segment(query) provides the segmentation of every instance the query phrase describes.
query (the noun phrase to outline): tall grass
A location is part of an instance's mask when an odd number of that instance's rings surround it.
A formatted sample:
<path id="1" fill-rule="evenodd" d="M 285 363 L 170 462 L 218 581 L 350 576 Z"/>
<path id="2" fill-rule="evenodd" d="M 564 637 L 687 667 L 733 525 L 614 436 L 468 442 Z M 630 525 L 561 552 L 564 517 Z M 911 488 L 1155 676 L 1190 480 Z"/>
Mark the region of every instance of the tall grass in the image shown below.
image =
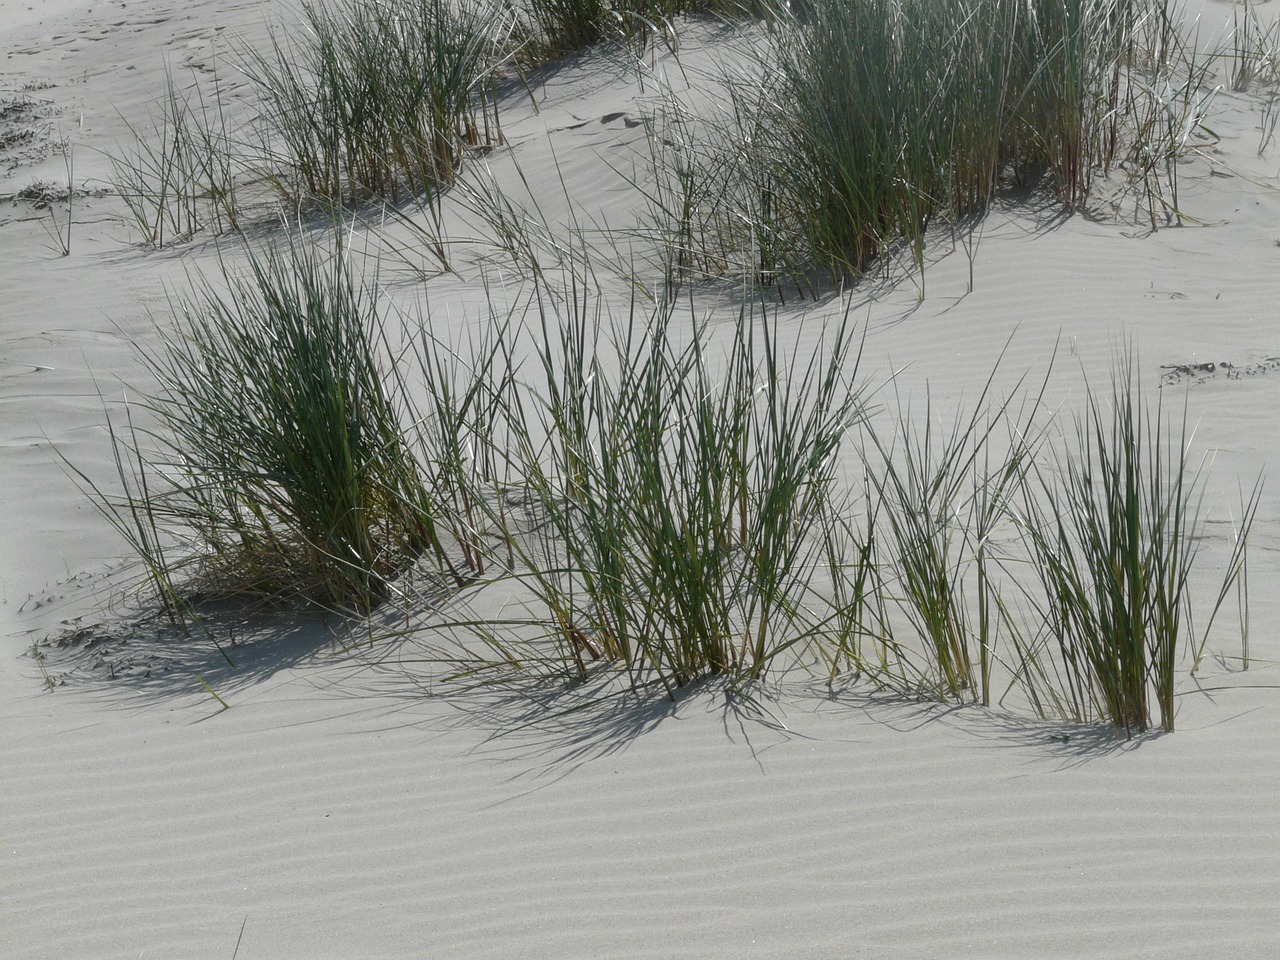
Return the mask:
<path id="1" fill-rule="evenodd" d="M 1199 543 L 1199 515 L 1195 491 L 1201 478 L 1189 463 L 1185 409 L 1180 423 L 1169 421 L 1160 402 L 1150 411 L 1136 386 L 1132 356 L 1114 376 L 1111 394 L 1106 401 L 1090 390 L 1085 412 L 1076 418 L 1065 445 L 1052 462 L 1037 466 L 1035 483 L 1028 485 L 1023 523 L 1044 601 L 1035 605 L 1057 638 L 1056 668 L 1060 670 L 1060 701 L 1071 718 L 1081 722 L 1098 716 L 1129 733 L 1146 730 L 1157 722 L 1166 732 L 1174 728 L 1176 666 L 1193 645 L 1189 635 L 1190 578 Z M 1239 576 L 1241 549 L 1238 542 L 1218 602 Z"/>
<path id="2" fill-rule="evenodd" d="M 1177 665 L 1201 655 L 1213 621 L 1233 587 L 1243 589 L 1247 540 L 1259 493 L 1244 503 L 1234 545 L 1202 638 L 1192 636 L 1191 576 L 1200 541 L 1199 473 L 1189 466 L 1187 436 L 1142 403 L 1132 362 L 1116 371 L 1109 403 L 1091 392 L 1064 445 L 1043 444 L 1042 394 L 992 403 L 984 390 L 972 414 L 939 431 L 930 408 L 919 430 L 901 402 L 901 425 L 886 432 L 866 410 L 851 327 L 845 318 L 812 343 L 789 342 L 777 313 L 747 308 L 726 322 L 694 321 L 694 304 L 631 305 L 616 319 L 573 269 L 563 291 L 539 279 L 529 301 L 462 346 L 424 320 L 404 349 L 387 338 L 373 286 L 358 281 L 340 246 L 333 257 L 295 240 L 288 248 L 251 252 L 247 268 L 179 303 L 180 323 L 145 356 L 159 384 L 112 434 L 121 496 L 107 496 L 80 474 L 140 556 L 172 617 L 184 619 L 200 596 L 269 597 L 364 611 L 401 592 L 397 580 L 424 555 L 464 584 L 514 591 L 525 611 L 453 623 L 484 641 L 447 657 L 464 671 L 585 681 L 602 670 L 668 693 L 706 676 L 724 676 L 737 688 L 801 662 L 820 662 L 831 677 L 845 665 L 892 690 L 955 702 L 999 703 L 998 687 L 1019 688 L 1034 711 L 1082 722 L 1103 720 L 1129 733 L 1173 725 Z M 845 483 L 845 444 L 856 426 L 865 438 L 854 465 L 860 501 Z"/>
<path id="3" fill-rule="evenodd" d="M 1196 39 L 1184 36 L 1179 22 L 1185 18 L 1181 4 L 1164 2 L 1140 8 L 1140 15 L 1135 15 L 1130 62 L 1131 67 L 1122 110 L 1128 134 L 1123 149 L 1124 165 L 1138 190 L 1153 230 L 1162 222 L 1181 222 L 1186 218 L 1179 199 L 1179 161 L 1189 153 L 1212 146 L 1218 138 L 1205 121 L 1221 86 L 1212 83 L 1215 58 L 1203 54 Z"/>
<path id="4" fill-rule="evenodd" d="M 1043 393 L 989 407 L 984 393 L 974 413 L 939 431 L 928 408 L 919 427 L 899 402 L 900 426 L 886 433 L 874 417 L 862 424 L 866 504 L 861 516 L 842 517 L 829 546 L 831 630 L 824 633 L 825 654 L 833 673 L 843 661 L 883 686 L 953 702 L 1003 703 L 1013 690 L 1035 713 L 1076 722 L 1105 722 L 1128 734 L 1174 726 L 1177 669 L 1199 664 L 1213 623 L 1230 593 L 1236 592 L 1241 611 L 1242 649 L 1247 650 L 1246 546 L 1260 489 L 1244 498 L 1221 582 L 1200 636 L 1193 630 L 1192 575 L 1203 539 L 1201 504 L 1204 474 L 1190 463 L 1184 409 L 1182 423 L 1144 405 L 1131 359 L 1114 371 L 1109 398 L 1088 391 L 1085 409 L 1057 445 L 1049 443 L 1052 424 L 1041 416 Z"/>
<path id="5" fill-rule="evenodd" d="M 405 360 L 411 361 L 416 374 L 407 391 L 426 395 L 419 405 L 412 434 L 415 451 L 432 494 L 432 518 L 461 554 L 456 560 L 443 551 L 443 539 L 438 535 L 432 539 L 439 560 L 461 586 L 471 576 L 483 576 L 489 564 L 513 563 L 507 537 L 502 490 L 512 485 L 509 460 L 509 406 L 518 373 L 512 319 L 500 319 L 480 333 L 468 332 L 466 345 L 453 342 L 457 335 L 438 333 L 430 319 L 421 317 Z M 488 522 L 492 510 L 496 521 Z"/>
<path id="6" fill-rule="evenodd" d="M 368 607 L 385 595 L 389 581 L 425 549 L 441 547 L 434 523 L 434 497 L 411 450 L 397 382 L 388 376 L 376 294 L 354 276 L 340 246 L 332 257 L 297 239 L 286 248 L 251 253 L 247 273 L 231 273 L 225 291 L 207 283 L 194 298 L 179 303 L 180 320 L 174 332 L 161 331 L 161 345 L 144 355 L 159 384 L 143 405 L 155 426 L 131 433 L 142 488 L 128 484 L 121 510 L 137 518 L 171 583 L 189 574 L 200 593 L 294 597 L 326 605 Z"/>
<path id="7" fill-rule="evenodd" d="M 247 78 L 255 95 L 256 121 L 233 127 L 226 116 L 216 83 L 211 96 L 180 91 L 172 78 L 149 127 L 129 127 L 134 141 L 112 158 L 116 187 L 145 243 L 156 247 L 189 237 L 203 229 L 238 231 L 245 216 L 245 190 L 266 183 L 292 212 L 314 203 L 346 205 L 377 197 L 394 203 L 407 195 L 426 198 L 431 213 L 438 215 L 435 193 L 453 182 L 467 152 L 490 149 L 502 142 L 495 87 L 498 68 L 508 54 L 514 20 L 507 7 L 492 0 L 383 0 L 346 5 L 322 1 L 303 4 L 301 30 L 275 30 L 265 51 L 241 44 L 232 58 L 234 67 Z M 435 255 L 448 267 L 441 249 Z"/>
<path id="8" fill-rule="evenodd" d="M 1131 367 L 1116 371 L 1110 406 L 1091 394 L 1072 446 L 1048 455 L 1041 393 L 992 404 L 985 391 L 973 413 L 946 430 L 908 425 L 885 433 L 851 380 L 849 329 L 843 326 L 813 355 L 782 350 L 775 320 L 743 313 L 720 354 L 711 350 L 707 326 L 677 336 L 670 305 L 615 323 L 583 288 L 570 302 L 543 296 L 534 302 L 537 373 L 511 378 L 509 359 L 484 394 L 501 399 L 504 443 L 487 451 L 505 466 L 502 497 L 476 486 L 466 507 L 504 534 L 506 557 L 497 576 L 520 583 L 528 616 L 468 625 L 489 645 L 474 667 L 584 681 L 602 671 L 623 673 L 633 686 L 675 690 L 713 674 L 744 684 L 813 656 L 833 675 L 846 665 L 884 688 L 954 702 L 1002 703 L 1014 687 L 1035 713 L 1081 722 L 1104 721 L 1131 735 L 1152 726 L 1151 703 L 1164 730 L 1173 729 L 1176 670 L 1206 642 L 1192 636 L 1190 579 L 1201 533 L 1196 501 L 1201 475 L 1188 467 L 1186 435 L 1175 436 L 1158 410 L 1149 421 Z M 864 436 L 862 510 L 840 479 L 841 448 L 856 425 Z M 1256 493 L 1248 503 L 1209 623 L 1241 576 Z"/>
<path id="9" fill-rule="evenodd" d="M 1233 29 L 1227 41 L 1224 57 L 1227 86 L 1233 91 L 1239 93 L 1247 92 L 1256 85 L 1275 85 L 1280 79 L 1280 21 L 1272 19 L 1264 25 L 1255 7 L 1246 1 L 1242 8 L 1233 10 Z"/>
<path id="10" fill-rule="evenodd" d="M 587 48 L 600 42 L 610 35 L 617 22 L 613 17 L 612 4 L 607 0 L 528 0 L 527 7 L 530 22 L 526 28 L 531 39 L 544 56 L 566 53 Z"/>
<path id="11" fill-rule="evenodd" d="M 920 267 L 929 227 L 945 223 L 954 233 L 968 215 L 985 210 L 1003 182 L 1041 183 L 1068 212 L 1087 203 L 1095 178 L 1141 150 L 1171 157 L 1186 145 L 1185 132 L 1143 121 L 1142 111 L 1151 112 L 1154 93 L 1135 80 L 1139 40 L 1153 35 L 1148 4 L 1103 0 L 1050 0 L 941 3 L 931 0 L 818 0 L 799 6 L 774 4 L 763 30 L 748 31 L 721 81 L 726 106 L 691 123 L 683 104 L 657 110 L 654 142 L 659 216 L 672 220 L 685 248 L 674 262 L 687 275 L 733 273 L 771 283 L 790 278 L 804 287 L 816 273 L 855 278 L 899 250 Z"/>
<path id="12" fill-rule="evenodd" d="M 738 317 L 723 351 L 712 350 L 709 329 L 699 324 L 688 339 L 676 335 L 671 304 L 611 322 L 582 287 L 566 302 L 544 294 L 535 302 L 539 386 L 513 396 L 510 419 L 516 431 L 512 450 L 530 520 L 511 536 L 517 577 L 534 598 L 545 633 L 556 651 L 549 661 L 560 674 L 586 680 L 595 664 L 616 666 L 637 685 L 657 684 L 669 693 L 695 679 L 718 674 L 737 681 L 759 678 L 779 654 L 812 635 L 812 624 L 802 602 L 821 558 L 818 531 L 834 506 L 834 456 L 845 432 L 861 414 L 849 382 L 852 338 L 846 323 L 831 333 L 827 354 L 785 351 L 776 323 L 747 311 Z M 505 663 L 547 663 L 548 656 L 513 642 L 501 648 Z"/>
<path id="13" fill-rule="evenodd" d="M 997 633 L 1019 630 L 1000 598 L 998 566 L 1007 558 L 994 547 L 997 530 L 1006 523 L 1009 500 L 1019 492 L 1032 465 L 1037 441 L 1034 423 L 1039 397 L 1020 413 L 1010 410 L 1011 400 L 990 406 L 990 380 L 969 417 L 958 416 L 948 429 L 935 424 L 935 411 L 928 401 L 919 419 L 900 399 L 898 427 L 889 435 L 872 421 L 864 429 L 867 441 L 861 455 L 871 504 L 867 537 L 872 587 L 904 615 L 912 635 L 923 643 L 920 682 L 942 699 L 990 703 Z M 900 658 L 909 646 L 889 616 L 881 616 L 882 643 L 891 643 Z M 993 437 L 993 429 L 1008 426 L 1008 438 Z M 997 442 L 1007 443 L 1000 452 L 992 451 Z"/>
<path id="14" fill-rule="evenodd" d="M 504 5 L 484 0 L 389 0 L 347 6 L 324 2 L 304 3 L 305 41 L 274 34 L 267 52 L 242 51 L 243 69 L 258 91 L 276 186 L 291 201 L 318 198 L 344 204 L 373 196 L 394 199 L 405 193 L 421 193 L 452 182 L 466 150 L 491 147 L 501 141 L 493 81 L 511 19 Z"/>
<path id="15" fill-rule="evenodd" d="M 198 88 L 189 94 L 180 90 L 172 75 L 167 75 L 165 93 L 150 120 L 149 129 L 128 125 L 133 143 L 111 156 L 114 186 L 145 244 L 157 248 L 183 240 L 206 228 L 219 232 L 239 229 L 241 213 L 237 180 L 246 174 L 251 165 L 241 146 L 233 141 L 216 84 L 210 101 Z"/>

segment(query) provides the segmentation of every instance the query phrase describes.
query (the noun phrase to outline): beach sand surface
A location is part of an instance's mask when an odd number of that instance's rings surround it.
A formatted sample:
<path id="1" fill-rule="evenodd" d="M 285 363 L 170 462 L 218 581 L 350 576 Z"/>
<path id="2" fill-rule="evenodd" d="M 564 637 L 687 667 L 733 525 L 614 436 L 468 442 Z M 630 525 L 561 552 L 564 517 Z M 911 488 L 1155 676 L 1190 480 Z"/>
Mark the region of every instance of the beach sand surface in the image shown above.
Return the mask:
<path id="1" fill-rule="evenodd" d="M 1280 509 L 1273 489 L 1263 494 L 1250 551 L 1252 666 L 1240 670 L 1240 630 L 1229 606 L 1196 678 L 1179 668 L 1177 732 L 1127 740 L 1109 730 L 1037 721 L 1024 710 L 905 702 L 858 684 L 782 675 L 760 689 L 758 711 L 709 683 L 671 700 L 615 695 L 584 704 L 571 691 L 452 688 L 415 661 L 412 643 L 361 644 L 314 616 L 264 624 L 235 649 L 235 670 L 208 644 L 163 644 L 122 627 L 125 545 L 69 476 L 63 459 L 111 488 L 114 466 L 104 418 L 147 379 L 134 345 L 152 343 L 192 280 L 243 254 L 206 236 L 157 252 L 141 249 L 106 187 L 111 152 L 162 94 L 166 64 L 179 79 L 201 77 L 232 35 L 257 43 L 287 6 L 246 0 L 0 0 L 0 96 L 24 89 L 41 104 L 31 151 L 0 160 L 0 196 L 67 177 L 56 141 L 68 137 L 75 156 L 72 252 L 62 257 L 47 211 L 0 199 L 0 956 L 18 958 L 624 957 L 1231 958 L 1269 956 L 1280 944 L 1280 553 Z M 1228 552 L 1242 489 L 1280 461 L 1280 151 L 1257 152 L 1265 95 L 1220 92 L 1213 108 L 1219 141 L 1182 165 L 1182 207 L 1201 224 L 1151 230 L 1129 207 L 1074 216 L 1004 200 L 988 216 L 973 254 L 934 242 L 923 281 L 905 268 L 846 294 L 777 306 L 777 321 L 803 347 L 846 310 L 867 332 L 860 376 L 922 406 L 926 388 L 941 423 L 976 399 L 998 359 L 997 390 L 1049 373 L 1044 398 L 1070 415 L 1130 344 L 1148 397 L 1179 367 L 1216 366 L 1165 386 L 1165 403 L 1188 413 L 1192 461 L 1210 461 L 1203 554 L 1210 579 Z M 639 118 L 649 93 L 610 57 L 584 56 L 503 103 L 506 145 L 487 160 L 514 192 L 522 175 L 551 221 L 574 211 L 604 225 L 627 225 L 641 208 L 626 174 L 645 141 Z M 421 282 L 383 255 L 385 296 L 459 330 L 488 316 L 479 270 Z M 692 84 L 713 61 L 716 31 L 697 27 L 680 53 Z M 80 632 L 107 642 L 43 647 L 56 688 L 47 689 L 32 645 Z M 520 296 L 501 267 L 489 267 L 492 297 Z M 1229 22 L 1231 6 L 1210 2 L 1203 16 Z M 683 83 L 667 53 L 650 66 Z M 233 105 L 246 90 L 229 76 L 224 91 Z M 625 285 L 607 291 L 625 309 Z"/>

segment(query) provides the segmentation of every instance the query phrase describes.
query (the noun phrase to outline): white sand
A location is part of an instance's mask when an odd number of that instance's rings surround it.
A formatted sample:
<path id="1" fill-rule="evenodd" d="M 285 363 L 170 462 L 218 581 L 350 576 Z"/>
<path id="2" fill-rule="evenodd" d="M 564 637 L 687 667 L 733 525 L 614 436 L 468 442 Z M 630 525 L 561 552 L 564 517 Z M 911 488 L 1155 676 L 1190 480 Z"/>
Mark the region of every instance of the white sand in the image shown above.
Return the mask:
<path id="1" fill-rule="evenodd" d="M 1127 744 L 1104 732 L 1046 724 L 1005 712 L 913 705 L 789 680 L 771 693 L 777 724 L 746 718 L 708 691 L 674 704 L 610 701 L 573 718 L 493 739 L 530 716 L 530 703 L 419 685 L 421 670 L 377 662 L 388 650 L 341 653 L 310 625 L 242 647 L 236 672 L 198 644 L 175 652 L 168 672 L 150 651 L 111 647 L 115 683 L 85 660 L 67 685 L 46 693 L 29 645 L 68 627 L 102 621 L 119 540 L 65 477 L 55 450 L 98 478 L 111 476 L 101 399 L 142 374 L 128 340 L 145 337 L 188 270 L 214 268 L 207 244 L 150 254 L 132 246 L 112 198 L 77 200 L 72 256 L 65 258 L 29 208 L 0 203 L 0 936 L 2 957 L 227 957 L 251 958 L 494 957 L 1267 957 L 1280 941 L 1280 697 L 1276 496 L 1263 499 L 1251 552 L 1255 666 L 1246 674 L 1211 660 L 1200 681 L 1219 690 L 1202 694 L 1183 669 L 1177 733 Z M 1163 366 L 1210 360 L 1262 371 L 1279 352 L 1280 201 L 1276 150 L 1257 158 L 1259 98 L 1221 93 L 1214 117 L 1221 144 L 1183 168 L 1184 207 L 1209 226 L 1145 230 L 1131 219 L 1056 218 L 1000 208 L 987 221 L 967 294 L 969 264 L 961 250 L 930 265 L 922 305 L 912 281 L 855 295 L 855 316 L 868 318 L 867 374 L 905 365 L 903 391 L 929 390 L 941 408 L 974 397 L 1011 332 L 1005 379 L 1043 368 L 1061 338 L 1050 397 L 1073 408 L 1083 372 L 1102 381 L 1121 340 L 1139 346 L 1143 386 L 1154 392 Z M 37 79 L 76 147 L 77 184 L 89 189 L 108 172 L 101 155 L 159 92 L 165 64 L 201 63 L 219 30 L 257 32 L 271 4 L 225 0 L 2 1 L 0 7 L 0 91 Z M 600 118 L 637 107 L 635 81 L 591 60 L 540 89 L 541 114 L 515 99 L 504 122 L 525 176 L 557 208 L 559 162 L 581 208 L 603 219 L 624 218 L 628 195 L 614 170 L 636 132 Z M 1217 457 L 1205 506 L 1219 522 L 1261 470 L 1280 461 L 1280 370 L 1193 385 L 1187 393 L 1196 453 Z M 0 194 L 64 174 L 57 158 L 0 175 Z M 434 283 L 431 301 L 474 313 L 479 295 L 451 280 Z M 1205 557 L 1221 558 L 1230 524 L 1209 526 Z M 1210 649 L 1237 655 L 1229 611 Z M 232 705 L 224 712 L 194 679 L 198 673 Z M 835 301 L 810 309 L 808 324 L 842 308 Z M 787 307 L 784 322 L 801 324 L 806 308 Z"/>
<path id="2" fill-rule="evenodd" d="M 0 23 L 8 30 L 36 27 L 41 28 L 51 36 L 56 30 L 67 29 L 68 25 L 74 24 L 82 11 L 91 12 L 94 6 L 93 0 L 3 0 L 0 4 Z"/>

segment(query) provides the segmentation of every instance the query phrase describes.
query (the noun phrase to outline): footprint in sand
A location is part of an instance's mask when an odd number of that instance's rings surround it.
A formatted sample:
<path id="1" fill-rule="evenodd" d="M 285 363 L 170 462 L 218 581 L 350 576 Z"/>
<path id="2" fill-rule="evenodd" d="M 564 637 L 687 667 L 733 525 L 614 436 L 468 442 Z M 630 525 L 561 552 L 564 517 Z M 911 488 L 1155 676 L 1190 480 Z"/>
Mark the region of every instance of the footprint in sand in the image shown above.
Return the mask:
<path id="1" fill-rule="evenodd" d="M 598 121 L 592 120 L 582 120 L 559 129 L 568 130 L 578 130 L 593 124 L 597 122 L 609 129 L 630 129 L 644 125 L 643 121 L 635 118 L 622 111 L 606 113 Z"/>

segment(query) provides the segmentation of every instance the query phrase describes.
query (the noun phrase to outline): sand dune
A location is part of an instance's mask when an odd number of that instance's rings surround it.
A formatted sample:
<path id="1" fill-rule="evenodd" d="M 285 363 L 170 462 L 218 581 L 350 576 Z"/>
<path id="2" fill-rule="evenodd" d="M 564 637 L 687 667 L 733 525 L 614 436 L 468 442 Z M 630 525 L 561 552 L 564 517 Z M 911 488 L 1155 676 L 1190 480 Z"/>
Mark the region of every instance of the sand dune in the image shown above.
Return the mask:
<path id="1" fill-rule="evenodd" d="M 113 620 L 124 545 L 66 475 L 60 456 L 96 477 L 112 476 L 102 408 L 146 373 L 133 347 L 169 316 L 169 295 L 236 249 L 204 238 L 155 253 L 138 248 L 105 186 L 109 152 L 160 92 L 165 67 L 198 72 L 224 34 L 260 38 L 276 3 L 148 0 L 0 2 L 0 96 L 29 84 L 43 115 L 29 120 L 47 147 L 0 163 L 0 196 L 66 176 L 52 139 L 71 136 L 77 193 L 71 256 L 61 257 L 45 210 L 0 200 L 0 771 L 0 953 L 7 957 L 1010 957 L 1263 957 L 1280 942 L 1280 786 L 1277 499 L 1263 497 L 1251 547 L 1253 667 L 1238 670 L 1239 635 L 1225 617 L 1198 678 L 1180 669 L 1178 732 L 1127 741 L 1110 730 L 1037 721 L 1014 709 L 951 708 L 788 676 L 765 685 L 758 713 L 709 684 L 678 699 L 609 697 L 558 719 L 518 691 L 451 689 L 414 664 L 413 642 L 347 649 L 315 618 L 265 629 L 239 651 L 236 671 L 204 646 L 167 647 L 121 626 L 98 649 L 46 647 L 45 669 L 66 683 L 48 692 L 31 644 Z M 1142 388 L 1188 404 L 1194 460 L 1213 457 L 1204 555 L 1211 567 L 1225 556 L 1238 489 L 1280 460 L 1280 338 L 1275 321 L 1280 226 L 1275 150 L 1257 155 L 1262 96 L 1221 92 L 1215 110 L 1218 145 L 1183 164 L 1183 208 L 1203 224 L 1153 230 L 1130 210 L 1066 217 L 1003 200 L 988 216 L 971 266 L 964 250 L 933 244 L 923 283 L 908 271 L 827 300 L 779 306 L 779 322 L 806 338 L 847 307 L 868 329 L 862 373 L 951 411 L 976 398 L 1002 350 L 999 385 L 1041 375 L 1057 347 L 1046 399 L 1074 410 L 1086 378 L 1101 383 L 1124 342 L 1136 347 Z M 585 57 L 503 104 L 508 147 L 488 159 L 500 179 L 517 163 L 553 223 L 576 207 L 601 223 L 627 224 L 639 205 L 623 174 L 644 136 L 634 124 L 646 94 L 605 58 Z M 477 320 L 486 302 L 473 276 L 431 279 L 425 288 L 433 314 Z M 415 305 L 424 286 L 386 261 L 388 296 Z M 694 32 L 682 54 L 695 77 L 715 38 Z M 573 694 L 538 691 L 550 706 L 569 707 Z M 1211 2 L 1204 17 L 1230 20 L 1231 6 Z"/>

